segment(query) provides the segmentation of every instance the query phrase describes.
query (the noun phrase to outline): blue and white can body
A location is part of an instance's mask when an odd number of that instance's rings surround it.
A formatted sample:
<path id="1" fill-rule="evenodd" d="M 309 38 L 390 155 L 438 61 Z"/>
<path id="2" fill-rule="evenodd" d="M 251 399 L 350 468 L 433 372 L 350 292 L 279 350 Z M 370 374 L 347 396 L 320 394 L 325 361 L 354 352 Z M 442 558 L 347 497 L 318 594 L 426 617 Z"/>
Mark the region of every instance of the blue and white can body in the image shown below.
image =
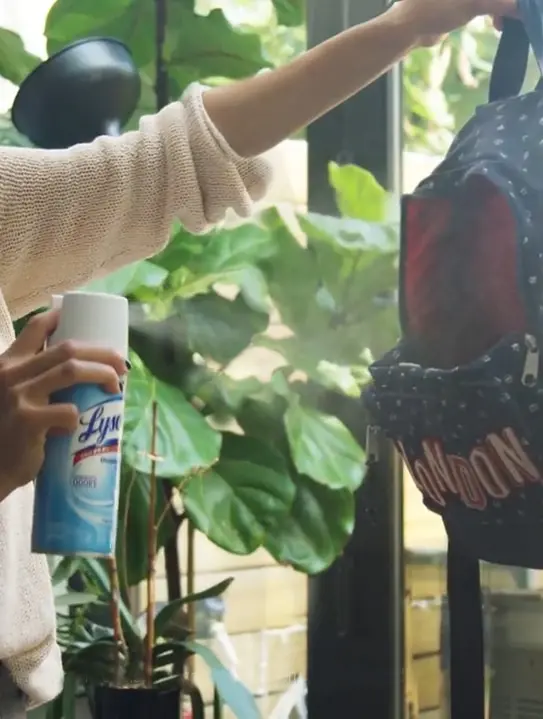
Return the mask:
<path id="1" fill-rule="evenodd" d="M 45 442 L 44 461 L 36 481 L 32 539 L 32 552 L 45 554 L 107 557 L 114 555 L 116 537 L 124 405 L 125 378 L 121 378 L 121 393 L 113 395 L 104 391 L 102 387 L 88 384 L 79 384 L 54 394 L 49 400 L 53 403 L 67 403 L 75 405 L 79 414 L 78 430 L 69 435 L 50 435 Z M 60 309 L 59 325 L 48 342 L 49 346 L 69 340 L 74 340 L 95 346 L 112 349 L 123 357 L 128 357 L 128 303 L 125 297 L 91 292 L 70 292 L 61 297 L 53 297 L 53 306 Z"/>
<path id="2" fill-rule="evenodd" d="M 36 483 L 32 545 L 32 552 L 60 555 L 111 556 L 115 553 L 124 401 L 122 395 L 111 395 L 94 385 L 78 385 L 56 394 L 51 401 L 74 404 L 79 410 L 79 427 L 73 434 L 48 437 L 45 448 L 45 458 Z"/>

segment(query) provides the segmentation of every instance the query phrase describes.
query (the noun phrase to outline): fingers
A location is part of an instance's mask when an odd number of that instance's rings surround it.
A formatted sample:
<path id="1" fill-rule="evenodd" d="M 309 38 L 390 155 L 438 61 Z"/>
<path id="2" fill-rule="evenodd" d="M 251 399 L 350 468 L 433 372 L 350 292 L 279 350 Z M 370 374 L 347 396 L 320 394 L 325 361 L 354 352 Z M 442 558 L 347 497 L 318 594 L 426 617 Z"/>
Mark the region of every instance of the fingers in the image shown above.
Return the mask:
<path id="1" fill-rule="evenodd" d="M 501 32 L 503 28 L 503 18 L 501 17 L 493 17 L 493 24 L 495 28 L 498 32 Z"/>
<path id="2" fill-rule="evenodd" d="M 60 364 L 57 364 L 44 372 L 21 384 L 20 389 L 23 395 L 44 400 L 53 393 L 77 384 L 96 384 L 101 386 L 108 392 L 116 394 L 121 392 L 118 372 L 113 367 L 102 363 L 76 359 L 70 359 Z"/>
<path id="3" fill-rule="evenodd" d="M 20 356 L 25 356 L 35 354 L 41 350 L 49 336 L 53 333 L 57 326 L 59 318 L 59 310 L 54 310 L 47 312 L 41 313 L 32 317 L 25 326 L 17 338 L 5 354 L 5 356 L 12 358 Z"/>
<path id="4" fill-rule="evenodd" d="M 77 429 L 79 421 L 79 414 L 77 408 L 71 404 L 54 404 L 41 407 L 37 406 L 31 406 L 26 411 L 28 420 L 39 434 L 52 433 L 72 433 Z"/>
<path id="5" fill-rule="evenodd" d="M 481 9 L 481 14 L 488 14 L 492 16 L 495 27 L 499 30 L 502 30 L 503 20 L 504 17 L 518 17 L 517 0 L 483 0 L 484 5 Z"/>
<path id="6" fill-rule="evenodd" d="M 498 6 L 494 13 L 504 17 L 511 17 L 518 18 L 518 7 L 517 0 L 498 0 L 497 4 Z"/>
<path id="7" fill-rule="evenodd" d="M 126 364 L 124 359 L 118 354 L 112 350 L 95 347 L 75 342 L 65 342 L 47 349 L 39 354 L 29 357 L 22 361 L 9 366 L 6 372 L 8 383 L 13 384 L 24 382 L 33 379 L 55 367 L 71 361 L 85 361 L 109 366 L 120 376 L 126 373 Z"/>

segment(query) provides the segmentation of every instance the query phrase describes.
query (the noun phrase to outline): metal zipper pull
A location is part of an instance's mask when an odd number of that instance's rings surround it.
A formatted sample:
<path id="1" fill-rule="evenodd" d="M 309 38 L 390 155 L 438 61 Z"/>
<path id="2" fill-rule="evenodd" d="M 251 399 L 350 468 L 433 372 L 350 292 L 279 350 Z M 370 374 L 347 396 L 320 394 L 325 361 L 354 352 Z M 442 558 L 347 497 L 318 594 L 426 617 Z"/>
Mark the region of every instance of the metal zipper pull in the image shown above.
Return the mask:
<path id="1" fill-rule="evenodd" d="M 523 385 L 530 387 L 534 386 L 537 383 L 539 371 L 539 350 L 536 339 L 531 335 L 525 335 L 525 342 L 527 349 L 521 381 Z"/>
<path id="2" fill-rule="evenodd" d="M 379 457 L 379 442 L 380 428 L 369 424 L 366 431 L 366 464 L 369 465 L 378 461 Z"/>

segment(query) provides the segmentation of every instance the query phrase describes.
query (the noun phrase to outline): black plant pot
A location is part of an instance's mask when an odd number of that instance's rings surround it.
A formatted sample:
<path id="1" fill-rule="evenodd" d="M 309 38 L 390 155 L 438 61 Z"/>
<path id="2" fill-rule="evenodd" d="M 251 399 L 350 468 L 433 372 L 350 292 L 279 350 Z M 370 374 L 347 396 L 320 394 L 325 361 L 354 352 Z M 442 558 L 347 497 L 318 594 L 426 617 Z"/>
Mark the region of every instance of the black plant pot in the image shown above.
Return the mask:
<path id="1" fill-rule="evenodd" d="M 84 142 L 89 142 L 101 135 L 117 135 L 130 118 L 137 106 L 141 90 L 141 80 L 128 48 L 122 42 L 109 38 L 89 38 L 71 44 L 39 65 L 23 82 L 15 99 L 12 110 L 12 121 L 18 131 L 25 136 L 36 146 L 47 149 L 60 149 Z"/>
<path id="2" fill-rule="evenodd" d="M 93 719 L 181 719 L 183 693 L 179 687 L 166 690 L 134 688 L 117 688 L 106 686 L 97 686 L 93 692 L 92 711 Z M 190 694 L 193 719 L 204 719 L 204 707 L 201 693 L 194 687 Z"/>

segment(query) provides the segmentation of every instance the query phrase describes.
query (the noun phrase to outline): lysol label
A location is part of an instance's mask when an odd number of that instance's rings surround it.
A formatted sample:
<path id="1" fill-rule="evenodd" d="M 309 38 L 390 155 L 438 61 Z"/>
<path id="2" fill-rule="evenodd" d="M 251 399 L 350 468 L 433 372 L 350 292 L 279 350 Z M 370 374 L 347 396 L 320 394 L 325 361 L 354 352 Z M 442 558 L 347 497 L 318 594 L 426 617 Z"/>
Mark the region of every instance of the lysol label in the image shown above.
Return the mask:
<path id="1" fill-rule="evenodd" d="M 53 401 L 74 403 L 80 412 L 78 429 L 71 436 L 51 436 L 46 443 L 45 460 L 37 480 L 32 549 L 36 552 L 64 555 L 77 554 L 100 556 L 110 556 L 114 553 L 115 542 L 120 464 L 120 446 L 122 435 L 124 402 L 123 395 L 106 394 L 99 386 L 79 385 L 56 395 Z"/>

